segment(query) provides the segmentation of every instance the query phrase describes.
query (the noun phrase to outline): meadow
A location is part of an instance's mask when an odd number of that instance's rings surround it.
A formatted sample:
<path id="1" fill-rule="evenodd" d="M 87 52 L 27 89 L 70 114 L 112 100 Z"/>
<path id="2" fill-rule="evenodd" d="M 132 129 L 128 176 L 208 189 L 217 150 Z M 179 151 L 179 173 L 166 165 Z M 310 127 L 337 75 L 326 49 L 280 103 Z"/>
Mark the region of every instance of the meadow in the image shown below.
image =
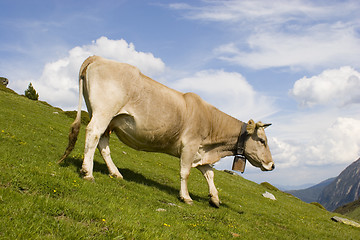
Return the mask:
<path id="1" fill-rule="evenodd" d="M 1 88 L 0 95 L 0 239 L 235 239 L 360 239 L 360 229 L 331 221 L 331 217 L 338 214 L 329 212 L 313 204 L 308 204 L 267 184 L 257 184 L 238 176 L 215 170 L 215 181 L 222 204 L 219 209 L 211 207 L 208 202 L 208 191 L 206 181 L 197 169 L 192 169 L 189 181 L 189 191 L 194 201 L 194 205 L 186 205 L 178 200 L 179 183 L 179 159 L 164 154 L 140 152 L 127 147 L 112 135 L 110 145 L 113 159 L 125 179 L 120 180 L 109 177 L 106 166 L 97 151 L 95 157 L 94 174 L 95 182 L 84 181 L 79 175 L 83 157 L 85 125 L 82 126 L 76 148 L 63 164 L 57 164 L 67 145 L 69 127 L 73 120 L 60 110 L 38 101 L 33 101 Z M 261 195 L 266 191 L 275 195 L 276 201 L 265 198 Z"/>

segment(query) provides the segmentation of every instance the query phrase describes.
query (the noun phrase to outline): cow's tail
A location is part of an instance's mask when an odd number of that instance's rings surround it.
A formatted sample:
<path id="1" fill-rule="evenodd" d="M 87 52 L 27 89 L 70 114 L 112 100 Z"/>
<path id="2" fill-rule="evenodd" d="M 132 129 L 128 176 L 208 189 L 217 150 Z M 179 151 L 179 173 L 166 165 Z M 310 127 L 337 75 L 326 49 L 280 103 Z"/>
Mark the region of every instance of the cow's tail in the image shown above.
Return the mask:
<path id="1" fill-rule="evenodd" d="M 57 162 L 60 163 L 66 158 L 67 158 L 74 148 L 77 140 L 81 125 L 81 108 L 83 93 L 83 86 L 86 76 L 86 70 L 90 63 L 92 63 L 94 59 L 94 57 L 90 57 L 86 60 L 85 60 L 81 67 L 79 77 L 79 96 L 77 114 L 75 119 L 71 126 L 69 134 L 69 142 L 67 147 L 63 155 L 59 161 Z"/>

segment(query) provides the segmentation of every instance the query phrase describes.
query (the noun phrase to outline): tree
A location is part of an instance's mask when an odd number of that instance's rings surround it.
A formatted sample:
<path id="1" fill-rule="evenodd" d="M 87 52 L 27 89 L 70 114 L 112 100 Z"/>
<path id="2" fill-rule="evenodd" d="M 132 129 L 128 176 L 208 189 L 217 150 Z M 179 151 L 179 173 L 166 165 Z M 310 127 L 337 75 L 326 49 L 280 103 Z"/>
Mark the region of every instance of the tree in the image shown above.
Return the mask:
<path id="1" fill-rule="evenodd" d="M 33 100 L 38 100 L 39 96 L 35 89 L 33 87 L 31 81 L 28 87 L 29 88 L 25 90 L 25 96 L 30 99 Z"/>

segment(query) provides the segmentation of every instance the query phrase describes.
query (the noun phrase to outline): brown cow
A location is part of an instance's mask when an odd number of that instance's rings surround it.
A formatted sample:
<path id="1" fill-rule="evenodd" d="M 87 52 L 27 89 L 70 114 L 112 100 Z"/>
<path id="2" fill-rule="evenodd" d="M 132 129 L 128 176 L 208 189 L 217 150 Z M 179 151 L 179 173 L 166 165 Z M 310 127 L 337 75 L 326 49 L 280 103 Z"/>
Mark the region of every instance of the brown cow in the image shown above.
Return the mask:
<path id="1" fill-rule="evenodd" d="M 81 171 L 85 179 L 93 179 L 93 158 L 96 147 L 98 147 L 107 165 L 110 175 L 119 178 L 123 177 L 110 157 L 109 140 L 109 133 L 114 131 L 122 142 L 137 150 L 167 153 L 180 158 L 180 177 L 181 181 L 180 194 L 180 199 L 187 203 L 193 203 L 186 186 L 191 167 L 196 167 L 202 172 L 208 183 L 210 195 L 210 203 L 214 206 L 219 207 L 218 192 L 214 184 L 214 173 L 211 165 L 226 156 L 237 155 L 238 141 L 242 127 L 246 128 L 246 134 L 242 144 L 244 149 L 243 155 L 249 160 L 251 164 L 264 170 L 272 170 L 274 166 L 264 130 L 267 125 L 251 120 L 246 124 L 222 112 L 193 93 L 182 93 L 167 87 L 142 74 L 136 67 L 96 56 L 92 56 L 85 60 L 81 67 L 79 75 L 79 101 L 77 117 L 71 127 L 69 137 L 69 144 L 60 162 L 68 156 L 74 147 L 80 129 L 81 107 L 82 96 L 83 94 L 91 119 L 86 129 L 86 135 L 84 159 Z"/>

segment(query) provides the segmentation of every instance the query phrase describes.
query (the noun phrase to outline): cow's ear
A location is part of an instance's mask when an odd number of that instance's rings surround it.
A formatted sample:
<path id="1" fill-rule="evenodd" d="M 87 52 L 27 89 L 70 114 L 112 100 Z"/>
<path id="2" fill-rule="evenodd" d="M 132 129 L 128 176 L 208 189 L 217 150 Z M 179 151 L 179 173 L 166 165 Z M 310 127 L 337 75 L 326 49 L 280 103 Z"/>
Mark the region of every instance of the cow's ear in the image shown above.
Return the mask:
<path id="1" fill-rule="evenodd" d="M 246 130 L 249 135 L 252 135 L 254 133 L 256 126 L 255 122 L 251 119 L 250 119 L 247 124 Z"/>

